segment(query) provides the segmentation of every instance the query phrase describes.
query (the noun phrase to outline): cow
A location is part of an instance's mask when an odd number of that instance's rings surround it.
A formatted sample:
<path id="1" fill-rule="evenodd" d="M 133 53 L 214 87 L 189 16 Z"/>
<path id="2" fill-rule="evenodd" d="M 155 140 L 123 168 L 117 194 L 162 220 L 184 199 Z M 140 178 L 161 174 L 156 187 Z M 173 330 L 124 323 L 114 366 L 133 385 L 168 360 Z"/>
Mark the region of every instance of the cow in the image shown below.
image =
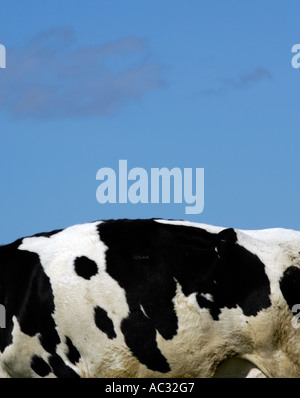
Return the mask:
<path id="1" fill-rule="evenodd" d="M 279 228 L 249 231 L 178 220 L 150 219 L 111 219 L 75 225 L 62 229 L 25 237 L 0 247 L 0 303 L 5 309 L 5 327 L 0 328 L 0 377 L 5 378 L 114 378 L 178 378 L 249 377 L 267 378 L 300 377 L 300 331 L 294 308 L 300 301 L 300 232 Z"/>

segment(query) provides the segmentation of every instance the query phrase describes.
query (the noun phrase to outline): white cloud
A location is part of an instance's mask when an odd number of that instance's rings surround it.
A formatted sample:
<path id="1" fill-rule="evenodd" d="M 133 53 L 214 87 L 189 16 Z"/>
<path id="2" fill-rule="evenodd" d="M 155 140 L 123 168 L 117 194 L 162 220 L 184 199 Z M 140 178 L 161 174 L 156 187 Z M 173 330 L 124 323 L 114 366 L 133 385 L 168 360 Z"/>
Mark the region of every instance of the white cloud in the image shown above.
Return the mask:
<path id="1" fill-rule="evenodd" d="M 17 49 L 8 49 L 8 64 L 4 74 L 0 74 L 0 108 L 19 118 L 48 118 L 90 116 L 101 116 L 117 112 L 127 101 L 137 100 L 151 91 L 161 87 L 165 84 L 161 77 L 161 66 L 145 60 L 149 58 L 149 51 L 146 41 L 132 36 L 98 45 L 84 46 L 77 46 L 72 29 L 62 28 L 57 28 L 42 33 L 34 38 L 24 47 Z"/>

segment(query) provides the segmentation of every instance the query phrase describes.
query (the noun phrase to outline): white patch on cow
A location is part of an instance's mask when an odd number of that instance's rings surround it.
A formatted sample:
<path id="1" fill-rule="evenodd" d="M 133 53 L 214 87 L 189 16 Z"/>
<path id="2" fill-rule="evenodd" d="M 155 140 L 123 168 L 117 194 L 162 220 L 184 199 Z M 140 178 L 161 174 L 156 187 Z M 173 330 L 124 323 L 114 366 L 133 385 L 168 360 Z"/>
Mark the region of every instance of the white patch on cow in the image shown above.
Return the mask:
<path id="1" fill-rule="evenodd" d="M 204 297 L 205 299 L 211 302 L 214 302 L 213 296 L 209 293 L 200 293 L 200 296 Z"/>
<path id="2" fill-rule="evenodd" d="M 155 219 L 154 221 L 164 224 L 176 225 L 181 226 L 185 226 L 189 227 L 200 228 L 205 230 L 211 233 L 218 233 L 227 228 L 200 223 L 191 222 L 189 221 L 173 220 Z"/>
<path id="3" fill-rule="evenodd" d="M 40 378 L 31 368 L 31 360 L 33 355 L 37 355 L 42 358 L 47 362 L 49 354 L 44 349 L 41 345 L 39 340 L 39 336 L 37 335 L 31 337 L 21 331 L 19 323 L 16 317 L 14 315 L 13 320 L 12 343 L 6 347 L 0 358 L 1 368 L 7 373 L 8 377 L 27 378 Z M 53 378 L 55 377 L 53 373 L 49 373 L 48 378 Z"/>
<path id="4" fill-rule="evenodd" d="M 140 305 L 140 308 L 143 314 L 149 319 L 149 318 L 144 309 L 142 305 Z"/>
<path id="5" fill-rule="evenodd" d="M 266 242 L 277 244 L 281 244 L 295 242 L 299 245 L 300 241 L 300 231 L 290 230 L 292 229 L 276 228 L 269 228 L 271 229 L 251 230 L 241 230 L 239 231 L 255 239 Z"/>
<path id="6" fill-rule="evenodd" d="M 48 237 L 31 237 L 23 239 L 19 249 L 37 253 L 45 272 L 50 279 L 54 297 L 55 311 L 53 315 L 61 341 L 65 342 L 65 336 L 68 336 L 81 355 L 81 362 L 80 367 L 91 376 L 97 375 L 99 366 L 102 362 L 109 361 L 108 355 L 115 357 L 113 362 L 118 363 L 118 355 L 122 358 L 124 354 L 119 354 L 113 347 L 121 346 L 125 350 L 129 351 L 125 343 L 120 327 L 121 321 L 128 315 L 129 311 L 124 289 L 106 272 L 105 252 L 107 248 L 100 239 L 97 229 L 99 222 L 72 226 Z M 94 319 L 94 306 L 99 306 L 105 310 L 113 323 L 117 338 L 110 340 L 96 325 Z M 81 277 L 74 271 L 74 263 L 75 257 L 85 256 L 97 263 L 98 273 L 88 280 Z M 57 352 L 63 357 L 64 345 L 60 344 Z"/>

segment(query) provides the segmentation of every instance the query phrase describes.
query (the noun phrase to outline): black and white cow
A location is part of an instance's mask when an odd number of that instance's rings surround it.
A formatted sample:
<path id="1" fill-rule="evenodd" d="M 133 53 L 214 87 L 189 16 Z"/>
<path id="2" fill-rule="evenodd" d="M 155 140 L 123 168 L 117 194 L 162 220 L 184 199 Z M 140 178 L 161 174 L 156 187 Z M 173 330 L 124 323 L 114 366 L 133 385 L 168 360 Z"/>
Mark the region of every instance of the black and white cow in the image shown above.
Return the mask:
<path id="1" fill-rule="evenodd" d="M 0 248 L 0 302 L 6 310 L 6 327 L 0 330 L 0 377 L 247 377 L 300 377 L 300 331 L 292 309 L 300 300 L 300 232 L 282 229 L 243 231 L 181 221 L 159 220 L 129 220 L 125 219 L 93 222 L 23 238 Z"/>

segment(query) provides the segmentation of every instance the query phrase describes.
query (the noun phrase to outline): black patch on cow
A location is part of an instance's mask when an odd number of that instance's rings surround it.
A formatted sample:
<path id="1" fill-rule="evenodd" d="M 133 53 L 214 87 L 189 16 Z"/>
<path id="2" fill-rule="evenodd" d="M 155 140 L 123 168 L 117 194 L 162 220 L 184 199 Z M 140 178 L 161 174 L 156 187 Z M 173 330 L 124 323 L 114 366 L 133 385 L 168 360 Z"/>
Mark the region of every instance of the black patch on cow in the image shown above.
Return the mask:
<path id="1" fill-rule="evenodd" d="M 86 279 L 90 279 L 93 276 L 97 274 L 98 270 L 97 264 L 92 260 L 85 256 L 80 256 L 82 257 L 77 257 L 74 262 L 74 267 L 77 274 L 82 277 Z"/>
<path id="2" fill-rule="evenodd" d="M 49 358 L 49 362 L 53 372 L 56 377 L 61 378 L 79 378 L 80 376 L 71 368 L 65 364 L 61 357 L 57 354 L 54 354 Z"/>
<path id="3" fill-rule="evenodd" d="M 280 280 L 280 288 L 285 299 L 290 309 L 296 304 L 300 304 L 300 270 L 298 267 L 294 266 L 290 266 L 285 270 L 281 279 Z"/>
<path id="4" fill-rule="evenodd" d="M 213 275 L 213 283 L 209 292 L 215 300 L 208 306 L 214 319 L 218 319 L 221 308 L 234 308 L 238 305 L 243 311 L 244 315 L 249 316 L 254 316 L 263 309 L 271 306 L 270 295 L 270 284 L 262 262 L 257 256 L 238 244 L 236 235 L 233 229 L 229 229 L 221 232 L 217 235 L 218 240 L 216 246 L 218 257 Z"/>
<path id="5" fill-rule="evenodd" d="M 156 331 L 150 319 L 145 316 L 141 310 L 137 310 L 123 320 L 121 328 L 124 334 L 126 343 L 131 350 L 134 356 L 138 358 L 140 362 L 145 364 L 150 369 L 164 373 L 170 371 L 170 367 L 165 357 L 161 353 L 157 346 L 156 339 Z"/>
<path id="6" fill-rule="evenodd" d="M 96 326 L 103 332 L 106 333 L 109 339 L 112 339 L 116 337 L 116 332 L 115 334 L 114 326 L 112 321 L 108 316 L 106 311 L 102 308 L 98 306 L 97 305 L 94 309 L 94 318 Z"/>
<path id="7" fill-rule="evenodd" d="M 39 335 L 40 342 L 44 349 L 50 353 L 54 353 L 57 345 L 60 341 L 52 315 L 54 311 L 54 299 L 50 281 L 41 264 L 38 254 L 25 250 L 17 249 L 23 240 L 19 240 L 11 244 L 0 247 L 0 303 L 6 308 L 6 329 L 0 329 L 0 348 L 2 352 L 12 341 L 13 315 L 17 318 L 22 332 L 30 336 Z"/>
<path id="8" fill-rule="evenodd" d="M 78 362 L 79 362 L 80 358 L 81 357 L 79 352 L 75 346 L 74 347 L 73 343 L 70 338 L 66 336 L 66 343 L 68 347 L 68 351 L 67 356 L 71 363 L 72 362 L 74 364 Z"/>
<path id="9" fill-rule="evenodd" d="M 185 296 L 195 293 L 200 307 L 207 308 L 214 320 L 218 320 L 222 308 L 235 308 L 239 305 L 246 316 L 255 316 L 261 310 L 270 306 L 270 284 L 264 269 L 264 265 L 258 257 L 238 244 L 234 229 L 226 229 L 217 234 L 195 227 L 161 223 L 154 220 L 125 220 L 108 220 L 98 225 L 99 236 L 108 248 L 106 252 L 106 270 L 120 285 L 125 291 L 130 313 L 120 324 L 126 343 L 135 356 L 150 369 L 165 372 L 169 371 L 169 365 L 157 347 L 156 331 L 165 339 L 171 339 L 177 332 L 177 319 L 173 301 L 176 291 L 176 280 L 180 285 Z M 208 300 L 200 294 L 212 294 L 213 301 Z"/>
<path id="10" fill-rule="evenodd" d="M 31 367 L 35 373 L 42 377 L 44 377 L 48 375 L 51 371 L 51 369 L 50 367 L 44 359 L 36 355 L 34 355 L 31 360 Z"/>

